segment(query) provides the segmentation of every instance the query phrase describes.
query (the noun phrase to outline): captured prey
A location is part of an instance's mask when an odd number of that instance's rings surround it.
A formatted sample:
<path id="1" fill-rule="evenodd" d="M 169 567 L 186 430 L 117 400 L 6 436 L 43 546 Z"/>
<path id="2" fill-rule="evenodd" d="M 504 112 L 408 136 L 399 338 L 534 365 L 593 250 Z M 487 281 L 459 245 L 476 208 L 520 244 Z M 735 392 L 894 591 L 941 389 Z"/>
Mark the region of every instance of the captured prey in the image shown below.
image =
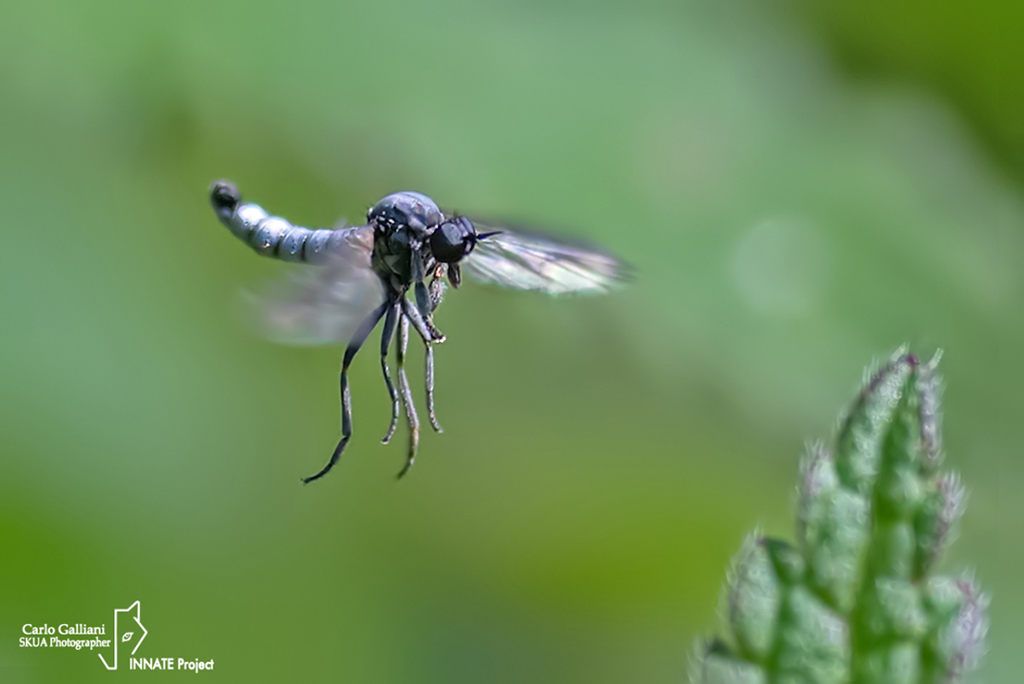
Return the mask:
<path id="1" fill-rule="evenodd" d="M 406 460 L 397 477 L 401 478 L 413 464 L 419 441 L 419 421 L 404 367 L 411 326 L 425 346 L 425 385 L 428 416 L 434 431 L 442 431 L 434 413 L 433 345 L 446 341 L 432 320 L 448 286 L 459 288 L 464 273 L 481 282 L 550 293 L 607 293 L 627 277 L 623 263 L 599 248 L 576 245 L 544 235 L 491 226 L 457 214 L 444 214 L 430 198 L 414 191 L 389 194 L 369 210 L 365 225 L 317 229 L 298 227 L 252 203 L 245 203 L 234 184 L 219 180 L 210 187 L 211 203 L 221 222 L 259 254 L 310 266 L 304 280 L 284 283 L 269 292 L 260 303 L 261 317 L 271 337 L 294 343 L 347 343 L 340 376 L 341 412 L 341 438 L 324 467 L 302 481 L 308 483 L 323 477 L 336 463 L 352 436 L 351 398 L 348 377 L 350 364 L 375 327 L 383 321 L 380 343 L 380 365 L 392 406 L 391 423 L 382 441 L 387 444 L 395 432 L 403 405 L 409 432 Z M 393 380 L 386 356 L 394 340 L 397 388 Z"/>

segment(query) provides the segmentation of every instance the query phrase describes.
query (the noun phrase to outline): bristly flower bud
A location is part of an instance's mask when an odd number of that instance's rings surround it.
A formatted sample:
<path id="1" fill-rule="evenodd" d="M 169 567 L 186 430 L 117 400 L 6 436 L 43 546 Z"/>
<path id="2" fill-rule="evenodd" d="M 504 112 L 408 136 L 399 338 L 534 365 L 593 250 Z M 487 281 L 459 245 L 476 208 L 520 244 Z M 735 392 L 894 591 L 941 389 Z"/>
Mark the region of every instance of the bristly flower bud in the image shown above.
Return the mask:
<path id="1" fill-rule="evenodd" d="M 934 626 L 922 650 L 926 676 L 922 682 L 958 682 L 962 676 L 975 668 L 984 652 L 984 641 L 988 627 L 987 613 L 989 600 L 980 590 L 972 576 L 966 575 L 959 579 L 939 578 L 929 583 L 928 591 L 929 597 L 928 606 L 935 617 Z"/>
<path id="2" fill-rule="evenodd" d="M 940 424 L 941 417 L 939 404 L 942 387 L 940 378 L 937 372 L 937 367 L 942 355 L 940 349 L 927 364 L 923 364 L 918 370 L 918 389 L 920 397 L 919 407 L 921 436 L 924 454 L 924 465 L 929 472 L 933 472 L 941 464 L 942 456 L 942 450 Z"/>
<path id="3" fill-rule="evenodd" d="M 951 541 L 967 497 L 957 475 L 936 473 L 941 460 L 938 354 L 926 365 L 902 349 L 868 379 L 839 428 L 833 448 L 814 444 L 801 462 L 797 519 L 797 547 L 754 534 L 739 553 L 726 592 L 726 619 L 732 643 L 718 641 L 703 651 L 691 680 L 704 684 L 813 682 L 817 684 L 934 684 L 957 681 L 977 663 L 984 649 L 988 601 L 971 577 L 955 580 L 933 575 L 934 567 Z"/>
<path id="4" fill-rule="evenodd" d="M 823 443 L 813 443 L 808 446 L 806 455 L 801 459 L 799 466 L 798 506 L 797 515 L 797 539 L 806 550 L 809 540 L 817 537 L 820 533 L 819 528 L 825 508 L 840 486 L 833 456 Z"/>
<path id="5" fill-rule="evenodd" d="M 900 351 L 871 376 L 858 395 L 853 405 L 842 422 L 837 437 L 837 468 L 842 484 L 847 488 L 859 494 L 867 494 L 873 487 L 881 458 L 882 446 L 907 379 L 917 364 L 916 358 Z"/>
<path id="6" fill-rule="evenodd" d="M 852 606 L 855 589 L 869 535 L 869 505 L 868 500 L 841 486 L 832 454 L 823 446 L 813 447 L 810 454 L 803 462 L 797 523 L 800 544 L 808 565 L 811 584 L 843 612 L 848 612 Z"/>
<path id="7" fill-rule="evenodd" d="M 760 540 L 753 536 L 748 538 L 737 557 L 727 589 L 727 618 L 740 652 L 748 658 L 761 659 L 767 657 L 775 640 L 775 630 L 781 601 L 782 587 L 774 569 L 766 547 Z"/>
<path id="8" fill-rule="evenodd" d="M 918 512 L 915 522 L 917 537 L 917 556 L 915 560 L 915 575 L 922 576 L 937 562 L 943 552 L 951 543 L 955 535 L 956 526 L 965 509 L 966 492 L 956 473 L 947 473 L 940 476 L 932 482 L 932 486 Z"/>
<path id="9" fill-rule="evenodd" d="M 723 641 L 715 640 L 707 644 L 699 646 L 690 671 L 690 681 L 705 684 L 769 684 L 766 674 L 758 665 L 736 657 Z"/>

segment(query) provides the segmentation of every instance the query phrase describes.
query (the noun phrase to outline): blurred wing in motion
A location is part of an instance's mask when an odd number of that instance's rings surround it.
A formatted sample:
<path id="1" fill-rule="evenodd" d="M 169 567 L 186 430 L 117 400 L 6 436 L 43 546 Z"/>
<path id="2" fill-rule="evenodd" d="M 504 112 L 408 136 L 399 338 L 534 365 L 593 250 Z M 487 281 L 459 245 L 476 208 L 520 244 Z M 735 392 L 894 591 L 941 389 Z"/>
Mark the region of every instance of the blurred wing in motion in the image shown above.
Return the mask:
<path id="1" fill-rule="evenodd" d="M 479 240 L 474 249 L 461 263 L 463 270 L 476 280 L 522 290 L 535 290 L 552 294 L 575 293 L 607 293 L 629 277 L 629 269 L 624 263 L 599 248 L 567 242 L 536 233 L 506 230 L 473 221 L 478 232 L 482 234 L 493 230 L 501 231 Z"/>
<path id="2" fill-rule="evenodd" d="M 300 264 L 278 281 L 265 284 L 254 292 L 243 293 L 248 317 L 254 323 L 261 335 L 273 341 L 299 345 L 312 345 L 348 342 L 361 322 L 384 300 L 382 285 L 370 265 L 372 246 L 372 227 L 362 226 L 334 231 L 327 253 L 318 258 L 316 265 Z"/>

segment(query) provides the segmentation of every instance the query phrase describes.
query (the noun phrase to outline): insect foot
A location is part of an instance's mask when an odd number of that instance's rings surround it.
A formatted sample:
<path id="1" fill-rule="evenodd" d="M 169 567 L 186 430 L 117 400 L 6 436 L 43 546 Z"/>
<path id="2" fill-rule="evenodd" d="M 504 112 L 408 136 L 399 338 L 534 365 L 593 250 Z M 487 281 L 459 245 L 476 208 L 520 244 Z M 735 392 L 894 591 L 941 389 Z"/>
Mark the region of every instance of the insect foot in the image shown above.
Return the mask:
<path id="1" fill-rule="evenodd" d="M 696 684 L 725 684 L 781 682 L 908 684 L 957 682 L 976 665 L 984 649 L 988 601 L 970 574 L 952 577 L 935 574 L 935 566 L 952 539 L 952 531 L 964 509 L 965 493 L 956 475 L 938 472 L 941 458 L 937 357 L 927 364 L 902 349 L 868 379 L 842 421 L 832 447 L 813 446 L 801 464 L 795 545 L 752 534 L 737 556 L 725 588 L 723 614 L 729 639 L 698 644 L 690 679 Z"/>

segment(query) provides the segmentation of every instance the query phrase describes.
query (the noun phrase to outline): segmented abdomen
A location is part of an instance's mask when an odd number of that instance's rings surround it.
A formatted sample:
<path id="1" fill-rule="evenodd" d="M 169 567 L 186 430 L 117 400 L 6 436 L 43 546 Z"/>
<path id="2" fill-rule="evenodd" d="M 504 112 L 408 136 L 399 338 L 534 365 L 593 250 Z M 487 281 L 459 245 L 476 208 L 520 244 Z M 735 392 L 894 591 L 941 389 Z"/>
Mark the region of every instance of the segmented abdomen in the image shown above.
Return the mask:
<path id="1" fill-rule="evenodd" d="M 337 253 L 348 238 L 351 229 L 311 229 L 292 225 L 283 218 L 269 215 L 257 204 L 245 203 L 237 206 L 225 223 L 234 235 L 248 244 L 259 254 L 292 262 L 325 263 L 331 253 Z"/>

